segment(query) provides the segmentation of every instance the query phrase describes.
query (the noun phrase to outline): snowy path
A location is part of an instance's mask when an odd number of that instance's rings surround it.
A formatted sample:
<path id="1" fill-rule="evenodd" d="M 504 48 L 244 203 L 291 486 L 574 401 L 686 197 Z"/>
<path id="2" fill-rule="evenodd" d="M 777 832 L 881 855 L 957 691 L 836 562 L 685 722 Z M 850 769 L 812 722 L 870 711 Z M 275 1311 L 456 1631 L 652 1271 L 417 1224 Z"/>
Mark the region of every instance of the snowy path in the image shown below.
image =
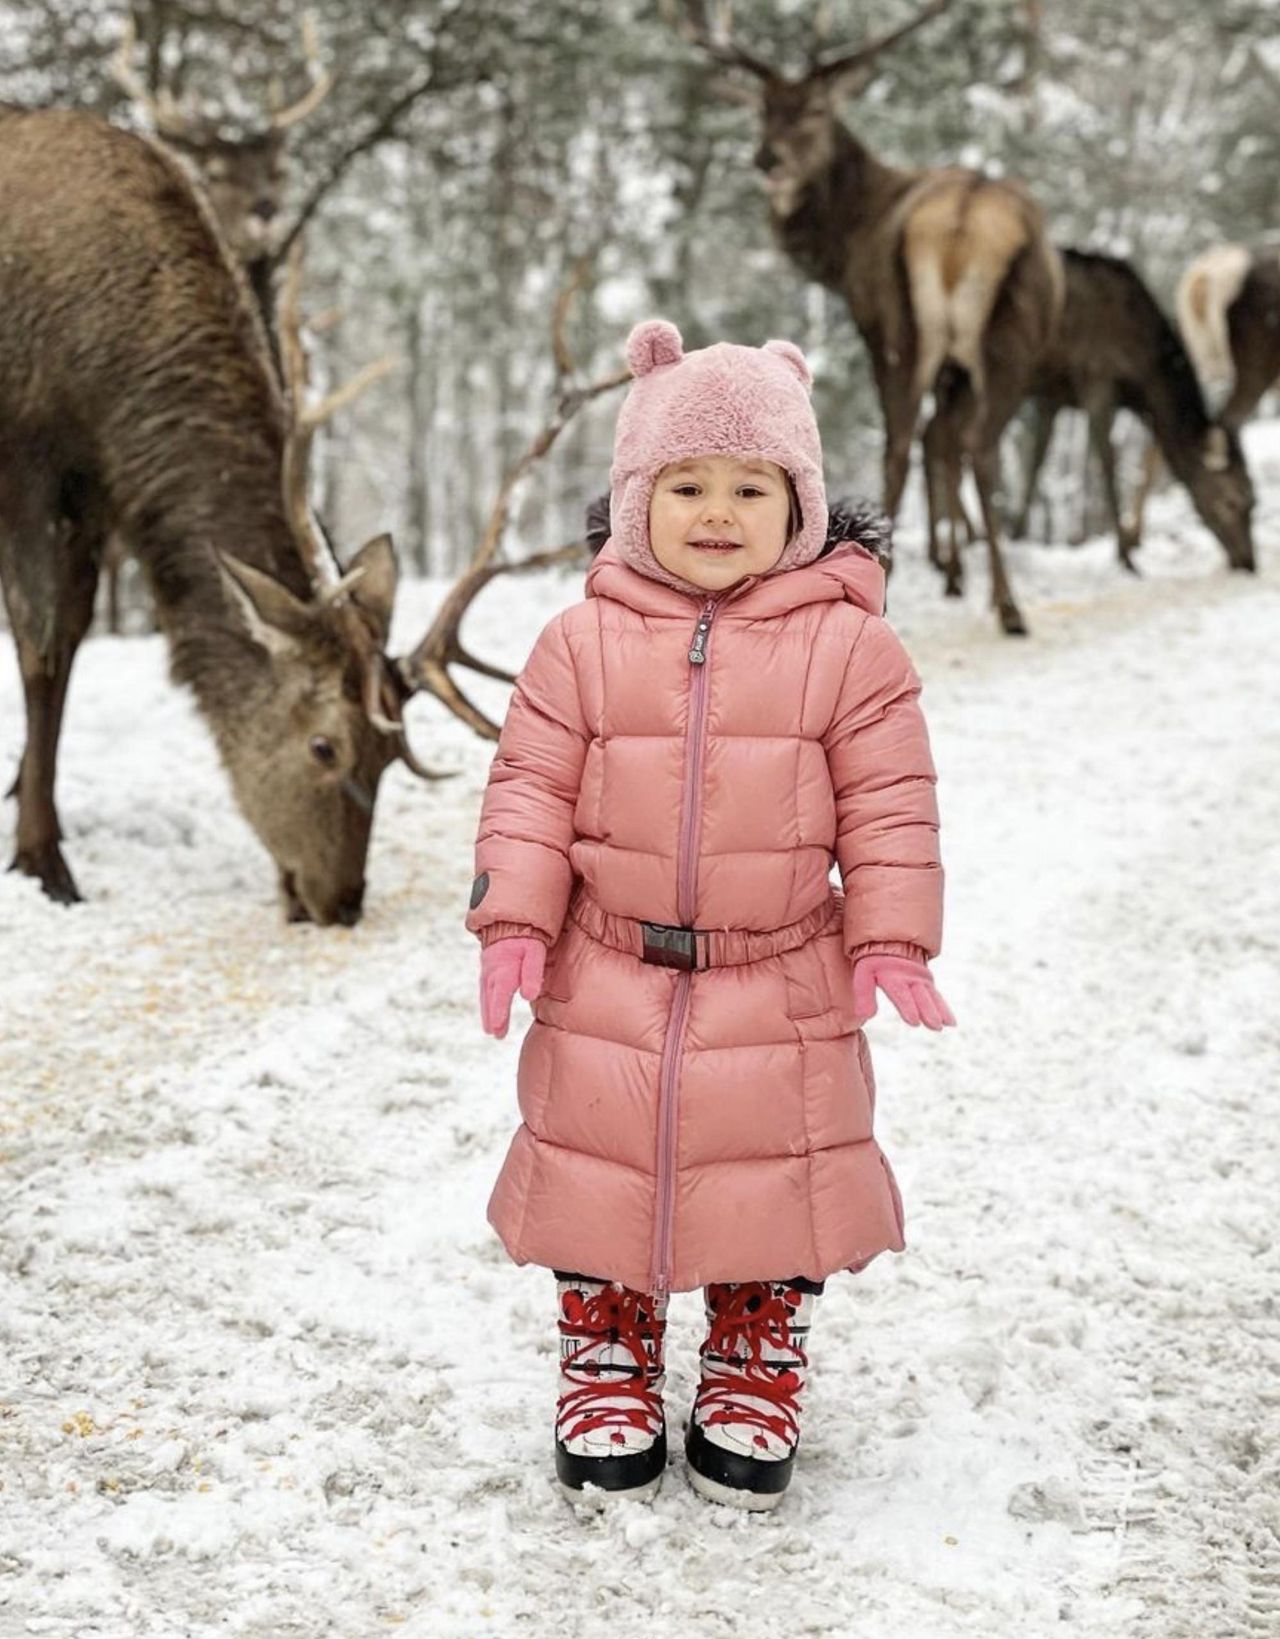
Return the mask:
<path id="1" fill-rule="evenodd" d="M 266 863 L 246 834 L 187 701 L 166 685 L 159 641 L 91 642 L 75 677 L 61 791 L 69 854 L 91 903 L 67 913 L 14 877 L 0 877 L 0 1177 L 0 1636 L 277 1636 L 666 1635 L 1167 1639 L 1280 1632 L 1280 1330 L 1274 1209 L 1280 1081 L 1280 572 L 1262 529 L 1260 579 L 1232 578 L 1172 501 L 1142 584 L 1119 578 L 1104 546 L 1019 559 L 1033 641 L 998 640 L 978 602 L 942 607 L 909 562 L 894 583 L 895 615 L 924 675 L 942 783 L 950 899 L 942 983 L 964 1027 L 940 1041 L 879 1018 L 870 1027 L 880 1083 L 879 1131 L 906 1195 L 908 1253 L 832 1283 L 819 1307 L 806 1447 L 794 1490 L 775 1517 L 747 1520 L 698 1503 L 673 1468 L 659 1501 L 577 1519 L 549 1480 L 550 1277 L 508 1265 L 483 1221 L 484 1201 L 511 1128 L 516 1041 L 485 1041 L 474 1019 L 475 948 L 460 923 L 487 750 L 423 708 L 417 740 L 465 773 L 429 792 L 396 770 L 383 788 L 366 922 L 349 934 L 280 926 Z M 569 583 L 541 587 L 539 609 L 478 611 L 476 646 L 515 660 Z M 693 1378 L 696 1298 L 676 1301 L 670 1404 L 677 1424 Z M 20 724 L 11 646 L 0 642 L 0 751 L 12 757 Z"/>

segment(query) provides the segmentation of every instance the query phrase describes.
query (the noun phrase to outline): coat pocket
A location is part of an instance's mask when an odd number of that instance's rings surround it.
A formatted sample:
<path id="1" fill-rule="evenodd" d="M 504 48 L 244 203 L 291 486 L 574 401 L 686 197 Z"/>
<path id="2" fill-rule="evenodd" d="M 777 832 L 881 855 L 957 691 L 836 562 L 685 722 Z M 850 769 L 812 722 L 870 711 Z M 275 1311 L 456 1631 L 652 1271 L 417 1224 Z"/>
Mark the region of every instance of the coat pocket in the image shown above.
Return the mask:
<path id="1" fill-rule="evenodd" d="M 853 1004 L 853 964 L 845 953 L 841 928 L 838 924 L 812 941 L 822 974 L 827 998 L 827 1011 L 833 1034 L 846 1035 L 858 1031 L 859 1021 Z"/>
<path id="2" fill-rule="evenodd" d="M 532 1005 L 533 1016 L 541 1023 L 555 1025 L 560 1024 L 565 1005 L 571 1001 L 573 993 L 572 959 L 566 948 L 569 942 L 569 931 L 567 927 L 547 951 L 542 986 Z"/>
<path id="3" fill-rule="evenodd" d="M 572 997 L 572 986 L 566 949 L 567 941 L 563 934 L 548 950 L 540 997 L 544 996 L 553 1001 L 566 1002 Z"/>
<path id="4" fill-rule="evenodd" d="M 796 949 L 782 954 L 779 960 L 785 985 L 787 1017 L 796 1022 L 823 1018 L 831 1010 L 831 998 L 823 961 L 818 949 L 819 939 L 813 939 Z"/>

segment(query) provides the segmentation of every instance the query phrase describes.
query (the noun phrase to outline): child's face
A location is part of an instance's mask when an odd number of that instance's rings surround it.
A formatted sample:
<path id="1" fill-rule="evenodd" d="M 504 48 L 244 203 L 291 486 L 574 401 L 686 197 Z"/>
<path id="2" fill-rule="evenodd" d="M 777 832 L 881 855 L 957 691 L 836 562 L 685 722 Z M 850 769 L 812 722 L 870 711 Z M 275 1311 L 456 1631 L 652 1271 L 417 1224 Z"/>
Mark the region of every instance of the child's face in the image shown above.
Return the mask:
<path id="1" fill-rule="evenodd" d="M 783 470 L 773 463 L 710 455 L 667 466 L 660 472 L 655 483 L 649 511 L 650 542 L 654 556 L 663 568 L 708 591 L 722 591 L 745 577 L 765 573 L 776 564 L 786 544 L 790 509 L 788 484 Z"/>

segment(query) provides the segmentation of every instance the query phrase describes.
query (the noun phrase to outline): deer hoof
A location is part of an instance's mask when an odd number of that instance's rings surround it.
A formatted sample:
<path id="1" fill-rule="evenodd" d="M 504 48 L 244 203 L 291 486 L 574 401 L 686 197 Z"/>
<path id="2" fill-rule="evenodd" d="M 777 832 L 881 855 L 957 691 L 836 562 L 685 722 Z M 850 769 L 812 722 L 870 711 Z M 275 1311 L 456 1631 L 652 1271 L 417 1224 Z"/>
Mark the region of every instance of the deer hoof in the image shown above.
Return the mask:
<path id="1" fill-rule="evenodd" d="M 1010 602 L 1000 604 L 999 611 L 999 617 L 1001 629 L 1006 635 L 1017 636 L 1028 636 L 1028 628 L 1017 606 Z"/>
<path id="2" fill-rule="evenodd" d="M 8 869 L 39 879 L 45 895 L 58 904 L 70 905 L 83 901 L 69 868 L 56 844 L 51 844 L 44 847 L 19 849 Z"/>

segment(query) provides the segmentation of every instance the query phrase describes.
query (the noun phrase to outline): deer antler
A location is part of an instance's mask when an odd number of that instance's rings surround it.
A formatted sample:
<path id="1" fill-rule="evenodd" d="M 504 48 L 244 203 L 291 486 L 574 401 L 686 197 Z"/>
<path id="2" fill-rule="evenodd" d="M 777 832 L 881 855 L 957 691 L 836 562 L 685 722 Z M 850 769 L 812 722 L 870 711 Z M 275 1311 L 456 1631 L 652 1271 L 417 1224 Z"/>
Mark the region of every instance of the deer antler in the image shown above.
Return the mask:
<path id="1" fill-rule="evenodd" d="M 317 428 L 398 364 L 391 354 L 364 367 L 353 379 L 314 403 L 308 401 L 309 367 L 301 335 L 300 291 L 303 241 L 298 239 L 288 255 L 279 308 L 279 335 L 282 368 L 291 411 L 291 424 L 284 451 L 282 483 L 286 514 L 309 575 L 316 602 L 328 608 L 340 607 L 366 570 L 360 566 L 337 575 L 335 563 L 326 562 L 313 523 L 307 494 L 311 445 Z M 352 638 L 364 658 L 363 702 L 370 723 L 381 732 L 398 738 L 397 752 L 414 774 L 429 780 L 449 778 L 454 771 L 434 771 L 419 763 L 408 744 L 400 711 L 407 695 L 376 642 L 371 644 L 368 629 L 356 610 L 348 606 Z M 325 318 L 336 323 L 336 314 L 328 313 Z"/>
<path id="2" fill-rule="evenodd" d="M 321 68 L 314 15 L 309 12 L 302 17 L 301 24 L 304 56 L 312 82 L 307 92 L 294 103 L 271 114 L 271 126 L 278 131 L 283 131 L 307 119 L 326 98 L 333 86 L 334 78 L 331 72 Z"/>
<path id="3" fill-rule="evenodd" d="M 810 71 L 812 76 L 829 84 L 836 80 L 846 82 L 843 89 L 855 91 L 864 90 L 873 77 L 875 62 L 881 54 L 948 9 L 952 0 L 929 0 L 922 10 L 905 24 L 851 50 L 846 50 L 813 65 Z"/>
<path id="4" fill-rule="evenodd" d="M 729 0 L 712 0 L 712 22 L 707 19 L 707 0 L 660 0 L 660 12 L 664 21 L 683 38 L 726 66 L 743 69 L 764 80 L 777 79 L 777 71 L 773 66 L 739 46 L 732 40 L 732 6 Z"/>
<path id="5" fill-rule="evenodd" d="M 302 240 L 298 240 L 288 256 L 278 312 L 281 364 L 291 412 L 282 470 L 282 488 L 286 515 L 306 565 L 316 597 L 329 604 L 340 600 L 359 577 L 359 570 L 335 578 L 316 533 L 307 496 L 312 442 L 318 428 L 396 366 L 398 360 L 390 354 L 363 367 L 353 379 L 314 403 L 309 400 L 309 365 L 301 334 L 300 292 L 302 265 Z"/>
<path id="6" fill-rule="evenodd" d="M 497 740 L 501 729 L 465 695 L 449 674 L 450 665 L 463 665 L 479 674 L 512 684 L 515 675 L 474 657 L 463 645 L 458 634 L 461 620 L 475 597 L 496 575 L 521 572 L 571 560 L 584 549 L 579 541 L 514 562 L 494 562 L 506 528 L 513 493 L 530 470 L 546 454 L 570 420 L 585 404 L 631 379 L 627 369 L 583 387 L 571 387 L 572 361 L 564 332 L 570 306 L 585 277 L 590 258 L 577 257 L 555 302 L 552 324 L 552 351 L 557 373 L 557 398 L 549 419 L 504 476 L 483 537 L 471 564 L 449 593 L 427 633 L 410 654 L 392 662 L 405 696 L 426 689 L 484 738 Z"/>
<path id="7" fill-rule="evenodd" d="M 143 113 L 156 134 L 172 138 L 184 135 L 190 129 L 190 123 L 168 91 L 163 88 L 154 96 L 137 74 L 134 63 L 137 40 L 136 23 L 130 13 L 124 20 L 119 47 L 111 63 L 110 72 L 117 85 Z"/>

